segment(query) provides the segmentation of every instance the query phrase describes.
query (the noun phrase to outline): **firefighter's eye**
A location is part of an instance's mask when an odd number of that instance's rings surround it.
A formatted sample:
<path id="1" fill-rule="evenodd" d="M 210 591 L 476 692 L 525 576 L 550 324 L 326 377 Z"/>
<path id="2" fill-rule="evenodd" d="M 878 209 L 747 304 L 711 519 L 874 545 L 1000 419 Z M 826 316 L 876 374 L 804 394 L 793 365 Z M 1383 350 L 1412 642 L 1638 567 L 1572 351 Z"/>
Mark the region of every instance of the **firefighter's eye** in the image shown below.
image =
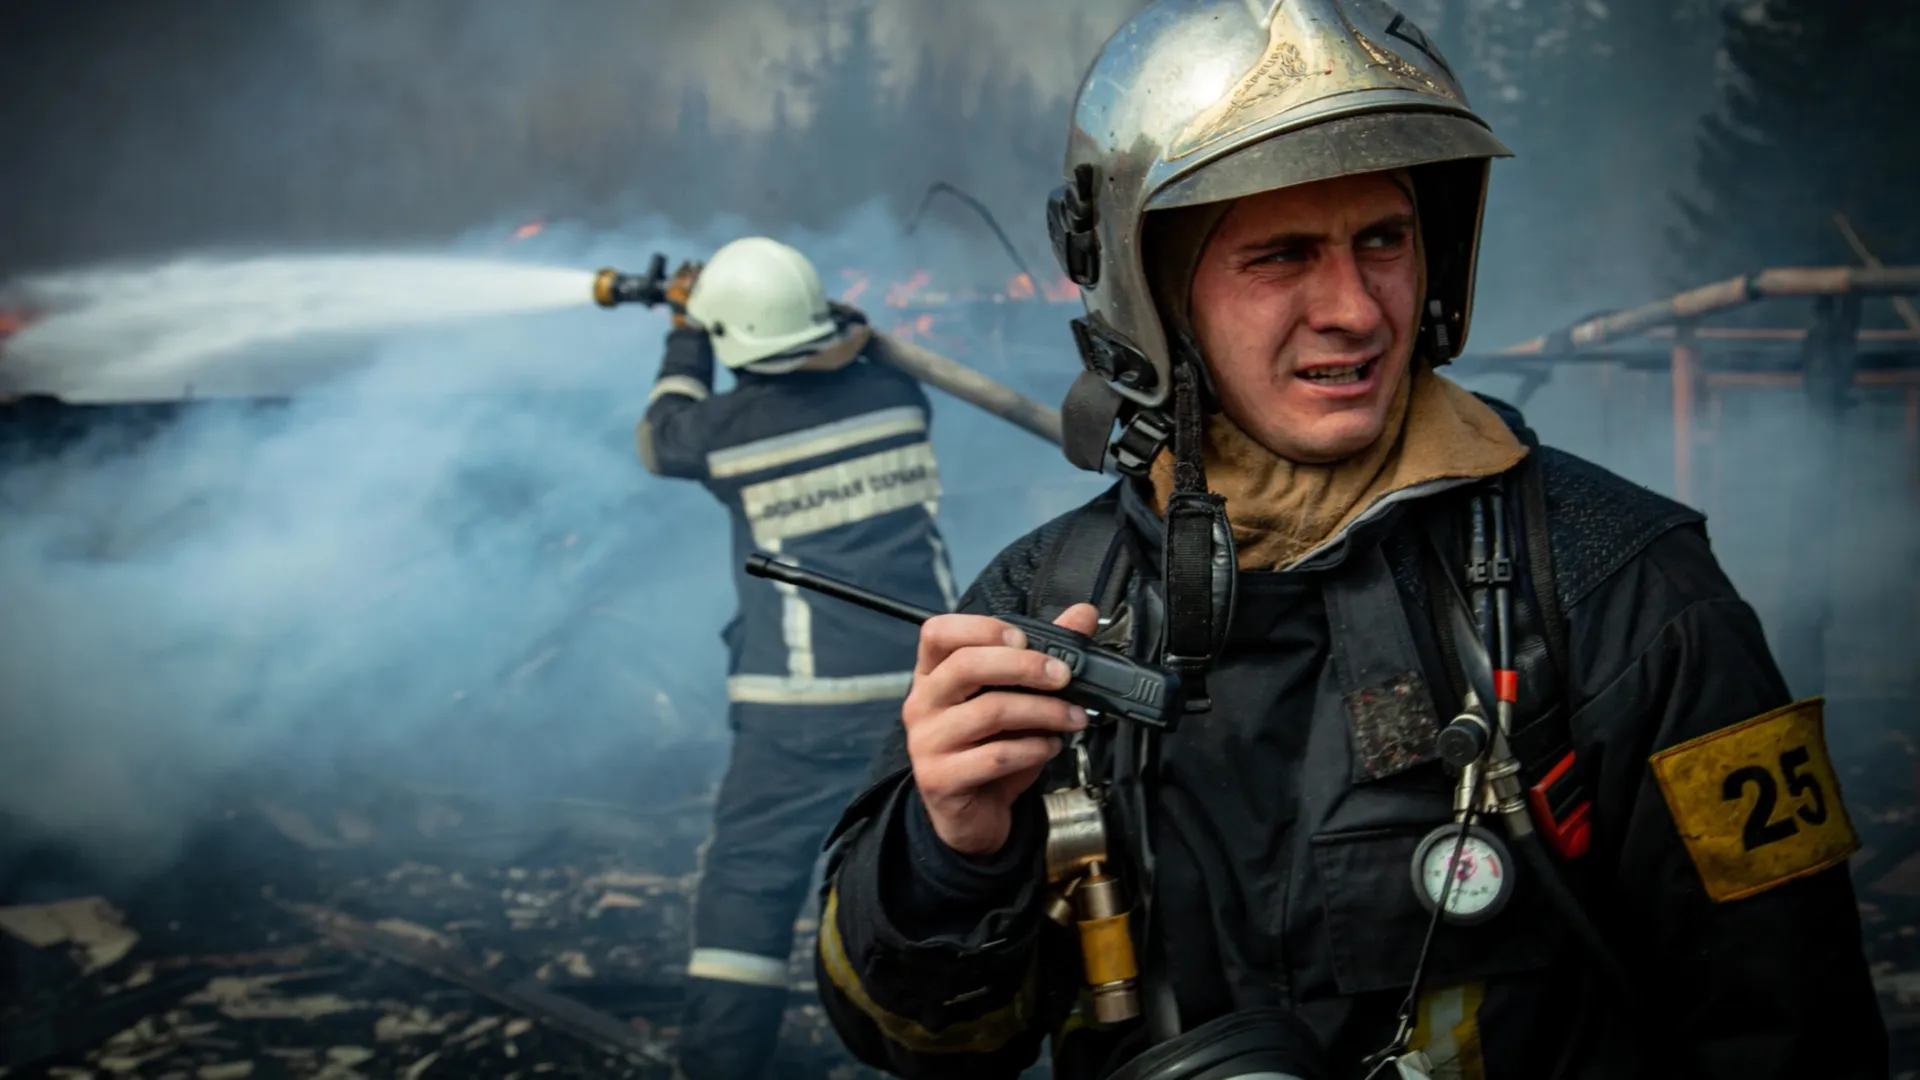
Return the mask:
<path id="1" fill-rule="evenodd" d="M 1410 241 L 1410 231 L 1404 228 L 1395 226 L 1366 231 L 1357 238 L 1357 247 L 1364 251 L 1381 252 L 1398 250 L 1408 245 Z"/>
<path id="2" fill-rule="evenodd" d="M 1293 264 L 1306 261 L 1312 257 L 1314 245 L 1302 242 L 1285 244 L 1266 252 L 1253 260 L 1254 264 Z"/>

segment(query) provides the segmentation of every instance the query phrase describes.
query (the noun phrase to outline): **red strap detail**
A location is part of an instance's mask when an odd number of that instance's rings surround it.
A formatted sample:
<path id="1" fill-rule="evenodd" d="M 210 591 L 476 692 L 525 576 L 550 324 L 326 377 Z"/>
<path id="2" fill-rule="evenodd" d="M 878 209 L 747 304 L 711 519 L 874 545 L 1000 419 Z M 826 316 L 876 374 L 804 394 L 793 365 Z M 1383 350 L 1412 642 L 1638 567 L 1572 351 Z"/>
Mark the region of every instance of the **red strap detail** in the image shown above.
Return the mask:
<path id="1" fill-rule="evenodd" d="M 1494 675 L 1495 692 L 1498 700 L 1509 703 L 1517 703 L 1517 672 L 1510 670 L 1495 670 Z"/>
<path id="2" fill-rule="evenodd" d="M 1568 816 L 1564 822 L 1558 822 L 1554 831 L 1547 834 L 1550 843 L 1563 858 L 1571 860 L 1584 855 L 1590 847 L 1591 835 L 1590 819 L 1591 803 L 1581 802 Z"/>
<path id="3" fill-rule="evenodd" d="M 1571 809 L 1564 820 L 1556 819 L 1548 795 L 1555 783 L 1565 776 L 1574 764 L 1574 754 L 1570 751 L 1540 781 L 1529 789 L 1529 800 L 1535 821 L 1543 836 L 1562 858 L 1571 859 L 1581 856 L 1589 849 L 1591 838 L 1591 802 L 1584 800 Z"/>

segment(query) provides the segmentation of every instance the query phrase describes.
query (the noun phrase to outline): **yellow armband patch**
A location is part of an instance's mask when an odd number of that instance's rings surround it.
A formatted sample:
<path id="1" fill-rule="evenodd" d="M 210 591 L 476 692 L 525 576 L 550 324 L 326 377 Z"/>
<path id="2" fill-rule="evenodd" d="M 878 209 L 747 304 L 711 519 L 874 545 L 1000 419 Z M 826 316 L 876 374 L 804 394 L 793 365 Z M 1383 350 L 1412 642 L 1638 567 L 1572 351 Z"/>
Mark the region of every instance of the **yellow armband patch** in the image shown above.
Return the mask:
<path id="1" fill-rule="evenodd" d="M 1823 699 L 1814 697 L 1655 753 L 1649 760 L 1678 829 L 1712 901 L 1735 901 L 1842 863 L 1859 847 L 1824 741 Z"/>

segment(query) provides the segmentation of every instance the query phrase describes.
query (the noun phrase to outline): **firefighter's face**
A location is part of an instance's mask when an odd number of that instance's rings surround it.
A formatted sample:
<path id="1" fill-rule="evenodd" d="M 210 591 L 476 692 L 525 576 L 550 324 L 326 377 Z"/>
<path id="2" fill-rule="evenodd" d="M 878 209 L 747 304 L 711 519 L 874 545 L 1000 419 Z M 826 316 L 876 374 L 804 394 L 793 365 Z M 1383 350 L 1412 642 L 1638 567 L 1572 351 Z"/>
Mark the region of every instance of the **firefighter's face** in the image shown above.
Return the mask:
<path id="1" fill-rule="evenodd" d="M 1202 254 L 1191 287 L 1192 324 L 1227 416 L 1269 450 L 1297 462 L 1334 462 L 1364 450 L 1381 436 L 1400 383 L 1407 378 L 1416 327 L 1418 274 L 1413 207 L 1407 195 L 1387 175 L 1375 173 L 1336 179 L 1245 197 L 1228 209 Z"/>

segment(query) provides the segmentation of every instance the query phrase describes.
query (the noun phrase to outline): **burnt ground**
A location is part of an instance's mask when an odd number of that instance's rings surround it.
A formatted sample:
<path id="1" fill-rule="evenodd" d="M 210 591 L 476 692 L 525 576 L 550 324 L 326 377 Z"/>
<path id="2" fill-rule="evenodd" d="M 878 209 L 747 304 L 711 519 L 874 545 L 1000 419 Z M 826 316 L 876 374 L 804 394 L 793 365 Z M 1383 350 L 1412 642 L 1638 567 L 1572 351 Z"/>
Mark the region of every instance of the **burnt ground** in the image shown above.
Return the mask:
<path id="1" fill-rule="evenodd" d="M 700 799 L 648 810 L 555 799 L 541 826 L 492 820 L 477 800 L 405 793 L 347 807 L 249 798 L 201 828 L 165 874 L 140 885 L 91 890 L 105 902 L 42 908 L 39 925 L 0 913 L 0 1076 L 185 1080 L 436 1078 L 666 1078 L 681 990 L 694 866 L 710 808 Z M 1893 1041 L 1896 1077 L 1920 1078 L 1920 829 L 1913 748 L 1903 735 L 1867 764 L 1848 769 L 1848 799 L 1866 846 L 1855 860 L 1867 942 Z M 810 914 L 796 945 L 794 993 L 775 1075 L 839 1080 L 872 1077 L 841 1052 L 812 999 Z M 50 849 L 0 866 L 0 902 L 19 905 L 87 893 L 85 871 Z"/>
<path id="2" fill-rule="evenodd" d="M 261 801 L 235 808 L 200 832 L 164 877 L 129 893 L 106 895 L 111 908 L 58 912 L 92 949 L 65 942 L 40 948 L 0 933 L 0 1075 L 228 1080 L 283 1077 L 655 1078 L 666 1077 L 686 955 L 695 852 L 710 808 L 699 801 L 641 814 L 586 802 L 566 807 L 550 827 L 496 831 L 477 807 L 452 799 L 403 799 L 382 817 Z M 861 1074 L 840 1050 L 811 996 L 812 920 L 802 918 L 794 994 L 778 1065 L 781 1076 L 850 1078 Z M 28 872 L 44 882 L 68 869 L 44 854 Z M 137 940 L 113 931 L 115 916 Z"/>
<path id="3" fill-rule="evenodd" d="M 1863 845 L 1852 861 L 1861 911 L 1865 946 L 1875 977 L 1892 1048 L 1892 1074 L 1896 1080 L 1920 1080 L 1920 739 L 1911 723 L 1887 725 L 1859 752 L 1847 754 L 1842 772 L 1846 801 Z"/>

